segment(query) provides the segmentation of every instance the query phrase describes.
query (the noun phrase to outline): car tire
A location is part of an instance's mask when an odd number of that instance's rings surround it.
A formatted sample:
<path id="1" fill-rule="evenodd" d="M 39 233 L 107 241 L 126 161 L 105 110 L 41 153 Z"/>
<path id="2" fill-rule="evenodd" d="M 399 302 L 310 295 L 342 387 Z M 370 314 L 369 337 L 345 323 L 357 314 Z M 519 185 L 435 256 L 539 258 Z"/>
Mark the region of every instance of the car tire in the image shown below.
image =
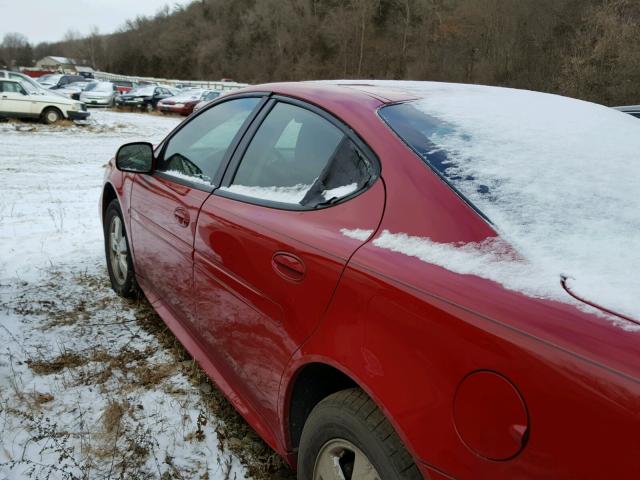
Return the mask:
<path id="1" fill-rule="evenodd" d="M 112 288 L 119 296 L 126 298 L 137 298 L 139 294 L 139 289 L 136 281 L 129 243 L 122 212 L 118 201 L 115 199 L 109 203 L 105 213 L 103 227 L 104 231 L 105 251 L 108 271 Z"/>
<path id="2" fill-rule="evenodd" d="M 348 479 L 355 478 L 389 480 L 421 480 L 422 476 L 410 455 L 390 423 L 370 397 L 358 387 L 337 392 L 325 398 L 315 406 L 304 425 L 298 451 L 298 480 L 330 480 L 342 478 Z"/>
<path id="3" fill-rule="evenodd" d="M 45 124 L 53 124 L 57 122 L 63 118 L 62 113 L 58 109 L 53 107 L 50 107 L 45 109 L 42 113 L 42 119 Z"/>

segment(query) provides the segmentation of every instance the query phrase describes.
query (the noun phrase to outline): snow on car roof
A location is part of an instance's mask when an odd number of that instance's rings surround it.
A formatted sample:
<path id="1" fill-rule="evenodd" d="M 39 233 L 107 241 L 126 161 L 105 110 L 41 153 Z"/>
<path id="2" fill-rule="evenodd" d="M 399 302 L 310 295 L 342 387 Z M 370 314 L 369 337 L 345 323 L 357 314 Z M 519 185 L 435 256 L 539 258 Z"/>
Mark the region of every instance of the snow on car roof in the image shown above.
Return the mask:
<path id="1" fill-rule="evenodd" d="M 411 102 L 417 109 L 449 126 L 434 133 L 429 139 L 437 150 L 446 154 L 446 175 L 451 183 L 491 220 L 502 238 L 514 247 L 536 271 L 507 267 L 515 260 L 490 243 L 465 249 L 465 255 L 496 253 L 490 262 L 485 257 L 463 272 L 494 280 L 510 288 L 534 295 L 566 300 L 569 296 L 560 289 L 560 276 L 567 276 L 569 289 L 580 297 L 634 319 L 640 318 L 640 121 L 608 107 L 555 95 L 506 88 L 426 82 L 399 82 L 381 81 L 367 83 L 406 91 L 421 99 Z M 452 257 L 450 250 L 425 239 L 422 245 L 416 245 L 416 237 L 404 238 L 402 232 L 386 232 L 379 244 L 429 261 L 455 271 L 460 267 L 457 257 Z"/>

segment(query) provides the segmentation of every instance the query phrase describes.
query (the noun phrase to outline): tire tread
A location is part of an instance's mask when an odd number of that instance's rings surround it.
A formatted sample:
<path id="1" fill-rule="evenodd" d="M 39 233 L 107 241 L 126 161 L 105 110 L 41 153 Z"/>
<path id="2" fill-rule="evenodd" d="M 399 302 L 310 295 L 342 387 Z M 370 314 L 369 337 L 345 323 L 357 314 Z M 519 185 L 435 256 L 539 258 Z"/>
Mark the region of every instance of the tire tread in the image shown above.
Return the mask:
<path id="1" fill-rule="evenodd" d="M 336 392 L 322 400 L 315 408 L 331 407 L 346 410 L 355 415 L 378 440 L 383 446 L 387 453 L 387 457 L 393 464 L 395 470 L 400 473 L 399 480 L 419 480 L 423 479 L 412 457 L 404 446 L 400 438 L 386 417 L 371 398 L 361 389 L 353 388 Z"/>

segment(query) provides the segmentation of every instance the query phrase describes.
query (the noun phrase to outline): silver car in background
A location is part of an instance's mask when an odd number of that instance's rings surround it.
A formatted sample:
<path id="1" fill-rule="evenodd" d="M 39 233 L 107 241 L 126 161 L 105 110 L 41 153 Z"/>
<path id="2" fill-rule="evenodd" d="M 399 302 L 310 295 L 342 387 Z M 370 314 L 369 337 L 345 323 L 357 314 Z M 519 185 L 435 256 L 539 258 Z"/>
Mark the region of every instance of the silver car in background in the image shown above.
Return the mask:
<path id="1" fill-rule="evenodd" d="M 90 83 L 80 95 L 79 99 L 88 106 L 99 106 L 112 107 L 115 103 L 115 98 L 118 93 L 117 86 L 111 82 L 102 81 Z"/>
<path id="2" fill-rule="evenodd" d="M 80 95 L 89 84 L 89 82 L 85 81 L 79 81 L 75 82 L 69 83 L 63 86 L 52 91 L 58 94 L 74 100 L 79 100 Z"/>
<path id="3" fill-rule="evenodd" d="M 217 98 L 221 95 L 221 91 L 217 91 L 212 90 L 208 92 L 202 97 L 202 101 L 195 105 L 193 112 L 195 112 L 199 110 L 205 106 L 213 100 Z"/>

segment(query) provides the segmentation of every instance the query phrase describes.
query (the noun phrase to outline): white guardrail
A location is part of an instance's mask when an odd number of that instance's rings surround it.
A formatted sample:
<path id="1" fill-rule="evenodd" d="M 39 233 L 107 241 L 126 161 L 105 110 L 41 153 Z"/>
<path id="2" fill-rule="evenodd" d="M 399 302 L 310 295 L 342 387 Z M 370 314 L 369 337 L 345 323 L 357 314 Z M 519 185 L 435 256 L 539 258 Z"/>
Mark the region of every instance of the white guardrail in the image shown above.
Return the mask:
<path id="1" fill-rule="evenodd" d="M 165 79 L 161 78 L 147 77 L 132 76 L 108 73 L 108 72 L 95 71 L 93 73 L 95 78 L 99 80 L 109 81 L 120 80 L 124 81 L 141 82 L 141 81 L 162 84 L 172 86 L 178 86 L 176 85 L 198 87 L 212 90 L 227 91 L 244 87 L 250 84 L 230 81 L 186 80 Z"/>

